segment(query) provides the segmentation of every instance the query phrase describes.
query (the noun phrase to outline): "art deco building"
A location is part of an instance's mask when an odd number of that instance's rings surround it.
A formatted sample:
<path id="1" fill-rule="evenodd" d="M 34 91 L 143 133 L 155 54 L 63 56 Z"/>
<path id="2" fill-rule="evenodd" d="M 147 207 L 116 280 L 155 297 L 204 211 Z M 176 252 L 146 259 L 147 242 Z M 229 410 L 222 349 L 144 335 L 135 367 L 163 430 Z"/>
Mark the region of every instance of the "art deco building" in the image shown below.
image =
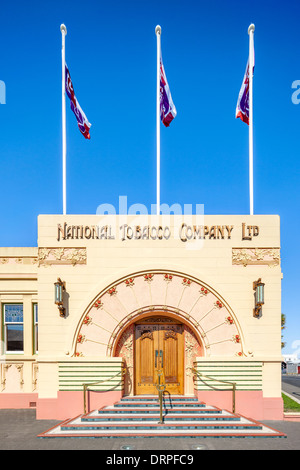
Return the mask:
<path id="1" fill-rule="evenodd" d="M 172 216 L 154 221 L 141 216 L 123 216 L 73 215 L 41 215 L 38 219 L 38 243 L 36 248 L 0 248 L 1 330 L 1 375 L 0 408 L 21 408 L 36 407 L 38 418 L 64 419 L 83 412 L 83 384 L 90 384 L 89 406 L 93 408 L 116 402 L 122 395 L 147 395 L 156 393 L 157 372 L 162 370 L 167 392 L 177 395 L 196 396 L 203 401 L 220 407 L 231 408 L 233 383 L 236 387 L 235 406 L 237 412 L 255 419 L 283 419 L 281 392 L 281 300 L 280 225 L 279 216 L 205 215 L 201 224 L 194 215 L 188 222 Z"/>

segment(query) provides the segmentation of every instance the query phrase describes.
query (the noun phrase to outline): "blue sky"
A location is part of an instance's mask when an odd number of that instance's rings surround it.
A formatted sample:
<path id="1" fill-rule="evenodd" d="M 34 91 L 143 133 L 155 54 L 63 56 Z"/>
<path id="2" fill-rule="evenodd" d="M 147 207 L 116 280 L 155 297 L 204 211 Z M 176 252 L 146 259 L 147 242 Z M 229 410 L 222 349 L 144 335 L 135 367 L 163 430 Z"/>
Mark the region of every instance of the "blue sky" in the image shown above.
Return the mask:
<path id="1" fill-rule="evenodd" d="M 256 214 L 279 214 L 281 218 L 283 289 L 282 310 L 288 319 L 283 339 L 288 343 L 283 353 L 297 352 L 296 341 L 300 344 L 299 309 L 296 296 L 299 289 L 299 271 L 300 257 L 297 240 L 300 234 L 299 198 L 300 106 L 292 103 L 292 82 L 300 79 L 300 1 L 279 2 L 259 0 L 250 2 L 213 0 L 117 1 L 29 1 L 4 2 L 1 6 L 0 79 L 6 84 L 6 105 L 0 105 L 1 196 L 0 201 L 1 226 L 0 246 L 35 246 L 37 242 L 37 215 L 62 212 L 61 125 L 61 22 L 67 25 L 66 56 L 78 101 L 92 124 L 90 141 L 86 141 L 79 132 L 75 119 L 67 103 L 67 212 L 95 214 L 99 204 L 110 203 L 117 207 L 119 195 L 127 195 L 129 205 L 139 202 L 150 208 L 156 197 L 156 46 L 155 25 L 160 24 L 162 28 L 162 52 L 165 69 L 178 115 L 169 128 L 161 128 L 161 203 L 176 203 L 203 204 L 206 214 L 249 214 L 248 179 L 248 126 L 235 119 L 235 108 L 248 56 L 248 25 L 253 22 L 255 26 L 254 129 L 254 210 Z"/>

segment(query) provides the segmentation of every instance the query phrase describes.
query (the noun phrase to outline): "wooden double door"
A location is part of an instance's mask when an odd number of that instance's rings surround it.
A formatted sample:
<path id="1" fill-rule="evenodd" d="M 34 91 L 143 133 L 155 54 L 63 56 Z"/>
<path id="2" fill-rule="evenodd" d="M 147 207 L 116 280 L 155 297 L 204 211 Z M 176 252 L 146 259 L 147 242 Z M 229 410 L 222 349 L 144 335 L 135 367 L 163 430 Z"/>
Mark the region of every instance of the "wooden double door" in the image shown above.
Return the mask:
<path id="1" fill-rule="evenodd" d="M 184 357 L 183 350 L 184 343 L 183 338 L 183 324 L 165 323 L 161 324 L 157 323 L 142 323 L 135 325 L 135 394 L 157 394 L 157 389 L 155 384 L 158 382 L 158 375 L 163 371 L 161 378 L 166 384 L 166 392 L 173 394 L 183 394 L 184 389 L 183 378 Z"/>

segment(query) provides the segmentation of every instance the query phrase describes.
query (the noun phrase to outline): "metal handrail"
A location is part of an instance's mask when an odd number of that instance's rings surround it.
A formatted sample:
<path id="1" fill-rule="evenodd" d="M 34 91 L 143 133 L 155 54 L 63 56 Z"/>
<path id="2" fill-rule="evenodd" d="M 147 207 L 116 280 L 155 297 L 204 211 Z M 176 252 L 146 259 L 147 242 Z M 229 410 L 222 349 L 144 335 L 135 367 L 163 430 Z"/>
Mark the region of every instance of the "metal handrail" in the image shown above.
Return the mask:
<path id="1" fill-rule="evenodd" d="M 158 392 L 159 399 L 160 405 L 160 419 L 159 424 L 163 424 L 163 394 L 166 388 L 165 378 L 164 377 L 164 373 L 163 369 L 159 369 L 156 371 L 158 376 L 158 381 L 155 385 Z M 163 381 L 161 381 L 161 377 L 163 377 Z"/>
<path id="2" fill-rule="evenodd" d="M 236 405 L 236 383 L 234 382 L 227 381 L 214 378 L 215 377 L 207 376 L 199 372 L 194 368 L 191 368 L 192 372 L 200 378 L 203 377 L 219 382 L 232 385 L 232 394 L 233 392 L 232 401 L 232 412 L 235 413 Z"/>
<path id="3" fill-rule="evenodd" d="M 86 414 L 87 411 L 86 406 L 86 393 L 89 386 L 98 385 L 102 383 L 107 382 L 111 380 L 120 375 L 124 376 L 128 368 L 124 367 L 123 366 L 122 370 L 110 378 L 95 382 L 91 383 L 83 383 L 82 386 L 83 384 L 84 403 L 84 413 Z M 119 385 L 118 383 L 117 385 Z"/>

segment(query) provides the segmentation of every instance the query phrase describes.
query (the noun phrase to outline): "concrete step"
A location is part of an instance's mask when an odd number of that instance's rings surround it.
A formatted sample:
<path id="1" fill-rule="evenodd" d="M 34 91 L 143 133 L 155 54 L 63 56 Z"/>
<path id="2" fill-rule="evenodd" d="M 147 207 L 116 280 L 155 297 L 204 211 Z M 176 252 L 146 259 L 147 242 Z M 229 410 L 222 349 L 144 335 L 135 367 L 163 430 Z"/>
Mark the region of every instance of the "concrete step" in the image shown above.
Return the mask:
<path id="1" fill-rule="evenodd" d="M 160 417 L 160 413 L 146 414 L 148 415 L 138 413 L 132 414 L 122 414 L 118 413 L 112 414 L 103 413 L 99 414 L 97 410 L 94 414 L 85 415 L 81 418 L 82 422 L 101 422 L 105 421 L 114 422 L 125 422 L 134 420 L 135 422 L 139 421 L 146 422 L 155 422 L 159 421 Z M 192 414 L 167 414 L 163 413 L 164 422 L 198 421 L 201 420 L 202 422 L 207 421 L 234 421 L 238 420 L 237 416 L 231 415 L 213 413 Z"/>
<path id="2" fill-rule="evenodd" d="M 246 418 L 235 417 L 234 421 L 227 421 L 223 420 L 218 422 L 209 422 L 198 419 L 197 421 L 190 421 L 187 419 L 183 421 L 165 422 L 162 424 L 158 422 L 160 416 L 157 416 L 157 422 L 149 421 L 136 421 L 135 419 L 131 419 L 126 422 L 120 421 L 111 422 L 110 420 L 101 422 L 82 422 L 82 416 L 77 418 L 66 423 L 60 426 L 62 431 L 68 431 L 81 430 L 79 431 L 91 430 L 95 431 L 102 430 L 121 430 L 128 429 L 129 431 L 138 430 L 168 430 L 191 429 L 195 430 L 206 429 L 261 429 L 260 424 L 246 419 Z"/>
<path id="3" fill-rule="evenodd" d="M 123 397 L 120 401 L 122 402 L 127 401 L 158 401 L 158 396 L 157 394 L 155 395 L 141 395 L 127 396 Z M 171 395 L 169 395 L 165 394 L 164 396 L 164 400 L 168 401 L 187 401 L 198 402 L 198 398 L 194 396 Z"/>
<path id="4" fill-rule="evenodd" d="M 115 429 L 111 428 L 103 429 L 89 429 L 89 427 L 82 427 L 73 429 L 69 422 L 66 422 L 61 425 L 53 428 L 44 433 L 39 435 L 40 438 L 62 437 L 75 438 L 87 437 L 94 438 L 113 438 L 124 437 L 128 438 L 147 437 L 169 438 L 186 437 L 192 438 L 197 437 L 205 438 L 206 437 L 263 437 L 286 437 L 284 434 L 267 426 L 257 426 L 254 422 L 254 426 L 237 425 L 231 428 L 219 426 L 197 427 L 190 428 L 189 426 L 185 426 L 166 428 L 164 424 L 151 429 L 147 428 L 131 428 L 127 426 Z"/>
<path id="5" fill-rule="evenodd" d="M 116 408 L 135 407 L 133 408 L 144 407 L 155 407 L 159 406 L 159 402 L 157 400 L 155 401 L 126 401 L 117 403 L 114 405 Z M 187 407 L 194 408 L 205 407 L 204 403 L 188 401 L 187 402 L 183 401 L 180 401 L 172 400 L 172 402 L 167 401 L 163 401 L 163 406 L 164 408 Z"/>
<path id="6" fill-rule="evenodd" d="M 115 407 L 117 406 L 111 407 L 106 407 L 105 410 L 106 413 L 125 413 L 130 414 L 142 413 L 146 414 L 159 413 L 160 409 L 159 405 L 151 407 L 146 406 L 142 407 Z M 198 414 L 199 413 L 218 413 L 218 410 L 216 408 L 188 407 L 175 407 L 171 408 L 163 408 L 164 412 L 175 414 L 173 413 L 180 413 L 185 412 Z M 103 409 L 99 410 L 99 412 L 99 413 L 103 411 Z"/>
<path id="7" fill-rule="evenodd" d="M 198 401 L 196 397 L 172 397 L 168 404 L 164 403 L 163 412 L 163 423 L 160 423 L 160 407 L 156 396 L 137 396 L 135 397 L 125 397 L 113 405 L 109 406 L 80 415 L 73 419 L 68 419 L 51 429 L 39 435 L 38 438 L 63 437 L 75 438 L 85 437 L 98 438 L 139 437 L 164 437 L 168 438 L 185 437 L 286 437 L 283 433 L 250 419 Z"/>

